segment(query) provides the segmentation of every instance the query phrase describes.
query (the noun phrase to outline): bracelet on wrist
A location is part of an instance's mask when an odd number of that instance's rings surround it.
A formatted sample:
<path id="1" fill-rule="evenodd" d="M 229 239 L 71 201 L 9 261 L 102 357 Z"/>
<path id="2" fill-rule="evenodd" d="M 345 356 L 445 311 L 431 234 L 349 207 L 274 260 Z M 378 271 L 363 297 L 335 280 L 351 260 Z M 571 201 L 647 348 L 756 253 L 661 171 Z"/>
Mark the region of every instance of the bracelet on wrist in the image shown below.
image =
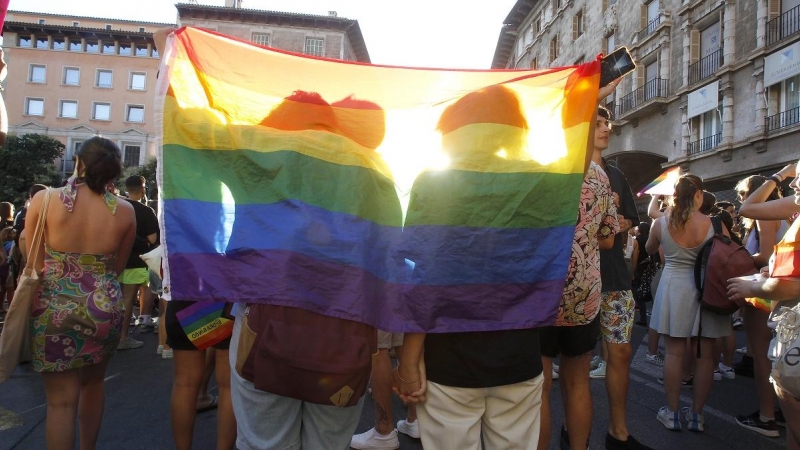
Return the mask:
<path id="1" fill-rule="evenodd" d="M 775 182 L 776 184 L 780 184 L 783 180 L 783 179 L 780 175 L 776 173 L 769 177 L 769 180 L 771 180 Z"/>
<path id="2" fill-rule="evenodd" d="M 412 381 L 408 381 L 403 379 L 400 375 L 399 370 L 399 366 L 395 369 L 398 379 L 403 383 L 408 384 L 412 384 L 417 382 L 421 379 L 419 377 L 416 379 Z"/>

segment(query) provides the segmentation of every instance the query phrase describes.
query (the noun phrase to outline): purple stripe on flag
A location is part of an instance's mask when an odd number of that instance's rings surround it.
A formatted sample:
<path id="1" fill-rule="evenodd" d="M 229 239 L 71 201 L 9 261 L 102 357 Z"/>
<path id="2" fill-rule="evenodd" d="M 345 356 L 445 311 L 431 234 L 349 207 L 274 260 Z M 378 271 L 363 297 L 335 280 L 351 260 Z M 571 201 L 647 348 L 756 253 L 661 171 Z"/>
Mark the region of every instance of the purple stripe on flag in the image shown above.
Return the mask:
<path id="1" fill-rule="evenodd" d="M 471 332 L 529 328 L 553 325 L 565 282 L 564 278 L 527 283 L 427 286 L 386 283 L 363 269 L 316 259 L 294 252 L 278 250 L 249 250 L 225 255 L 211 254 L 171 254 L 169 258 L 172 298 L 178 300 L 192 300 L 265 303 L 300 308 L 326 315 L 369 324 L 383 330 L 395 332 Z"/>
<path id="2" fill-rule="evenodd" d="M 220 315 L 220 311 L 225 307 L 225 303 L 197 302 L 190 306 L 177 312 L 176 316 L 183 327 L 185 327 L 208 315 L 213 314 Z"/>

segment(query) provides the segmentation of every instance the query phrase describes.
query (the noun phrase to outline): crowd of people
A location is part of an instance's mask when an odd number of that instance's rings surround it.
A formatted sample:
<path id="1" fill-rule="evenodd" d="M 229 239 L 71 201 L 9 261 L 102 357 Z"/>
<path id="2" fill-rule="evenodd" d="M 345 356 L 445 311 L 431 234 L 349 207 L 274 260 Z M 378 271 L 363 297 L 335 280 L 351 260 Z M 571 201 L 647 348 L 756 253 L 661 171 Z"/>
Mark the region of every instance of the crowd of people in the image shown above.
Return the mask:
<path id="1" fill-rule="evenodd" d="M 77 153 L 75 174 L 61 187 L 32 186 L 28 203 L 15 216 L 12 204 L 0 203 L 4 262 L 0 269 L 3 306 L 27 257 L 34 257 L 45 276 L 32 312 L 32 368 L 42 374 L 47 401 L 46 438 L 48 449 L 72 448 L 78 432 L 82 448 L 95 447 L 102 420 L 105 370 L 114 351 L 139 349 L 144 344 L 132 337 L 132 329 L 159 332 L 158 354 L 175 362 L 170 416 L 177 449 L 191 449 L 196 413 L 217 407 L 217 449 L 349 448 L 364 449 L 399 448 L 398 432 L 421 440 L 428 449 L 549 449 L 554 428 L 561 448 L 587 449 L 594 420 L 590 379 L 604 379 L 609 408 L 608 428 L 604 430 L 606 449 L 649 449 L 628 431 L 627 407 L 633 323 L 649 326 L 648 362 L 663 366 L 664 404 L 653 419 L 671 430 L 705 431 L 704 411 L 714 380 L 735 377 L 733 328 L 739 316 L 704 313 L 697 298 L 693 272 L 697 255 L 715 233 L 710 216 L 721 216 L 725 235 L 744 243 L 762 277 L 730 280 L 730 297 L 754 300 L 740 311 L 759 402 L 758 411 L 736 417 L 738 425 L 768 437 L 779 436 L 778 423 L 787 425 L 787 449 L 800 450 L 800 402 L 787 391 L 770 384 L 770 308 L 797 304 L 800 283 L 772 276 L 769 265 L 775 243 L 800 229 L 790 225 L 800 210 L 800 196 L 782 199 L 777 185 L 790 178 L 798 189 L 795 163 L 768 178 L 751 176 L 738 185 L 743 220 L 737 220 L 734 204 L 714 201 L 697 175 L 681 175 L 670 198 L 654 197 L 648 212 L 651 220 L 641 221 L 625 174 L 601 156 L 609 144 L 611 113 L 600 105 L 587 141 L 587 155 L 569 266 L 555 324 L 545 328 L 459 333 L 392 333 L 299 309 L 261 304 L 222 306 L 217 316 L 234 321 L 227 334 L 201 344 L 187 328 L 185 317 L 196 307 L 191 299 L 154 302 L 160 295 L 160 275 L 140 258 L 160 245 L 157 217 L 147 203 L 145 179 L 136 175 L 125 180 L 126 197 L 115 195 L 112 182 L 122 173 L 121 153 L 114 143 L 99 136 L 85 141 Z M 302 332 L 334 330 L 342 341 L 331 344 L 345 352 L 350 344 L 368 350 L 366 364 L 334 372 L 315 360 L 305 361 L 320 372 L 319 384 L 344 383 L 328 400 L 301 383 L 308 373 L 284 366 L 263 342 L 299 323 L 306 327 L 283 336 L 282 348 L 301 349 Z M 454 171 L 462 160 L 490 162 L 501 149 L 515 147 L 529 129 L 517 98 L 507 87 L 493 86 L 466 95 L 444 110 L 437 128 L 444 135 L 453 130 L 464 112 L 502 111 L 523 133 L 502 135 L 483 148 L 447 148 Z M 414 190 L 430 189 L 452 201 L 471 194 L 444 176 L 416 182 Z M 354 436 L 364 403 L 367 378 L 371 378 L 371 397 L 375 405 L 375 428 Z M 553 424 L 551 411 L 553 380 L 557 378 L 565 413 L 563 423 Z M 46 215 L 43 245 L 35 249 L 25 235 L 42 215 Z M 391 414 L 392 391 L 408 406 L 408 416 L 395 424 Z M 682 407 L 679 394 L 686 385 L 694 388 L 693 404 Z M 207 385 L 215 372 L 219 396 L 208 396 Z M 618 79 L 600 90 L 597 104 L 616 87 Z M 397 354 L 398 366 L 392 366 L 390 352 Z M 659 339 L 664 340 L 665 354 L 659 352 Z"/>

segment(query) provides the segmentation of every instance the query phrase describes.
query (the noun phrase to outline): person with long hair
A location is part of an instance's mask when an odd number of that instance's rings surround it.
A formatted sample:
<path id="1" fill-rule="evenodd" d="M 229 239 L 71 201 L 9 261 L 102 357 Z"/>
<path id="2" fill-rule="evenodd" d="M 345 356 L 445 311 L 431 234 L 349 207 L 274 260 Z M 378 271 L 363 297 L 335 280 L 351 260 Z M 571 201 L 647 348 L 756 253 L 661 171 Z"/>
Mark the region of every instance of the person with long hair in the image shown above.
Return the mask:
<path id="1" fill-rule="evenodd" d="M 768 179 L 747 197 L 740 210 L 741 215 L 753 219 L 769 221 L 792 217 L 800 212 L 800 177 L 796 176 L 797 164 L 790 164 Z M 771 262 L 769 267 L 761 270 L 762 277 L 756 280 L 751 277 L 743 277 L 729 280 L 728 293 L 731 299 L 746 299 L 754 297 L 771 300 L 773 310 L 783 306 L 790 308 L 797 305 L 800 297 L 800 284 L 796 275 L 774 277 L 775 263 Z M 787 430 L 786 438 L 788 450 L 800 450 L 800 398 L 795 397 L 777 385 L 773 385 L 784 415 Z M 790 186 L 796 191 L 794 196 L 766 202 L 779 182 L 789 178 L 794 178 Z M 796 220 L 785 236 L 797 242 L 798 228 Z"/>
<path id="2" fill-rule="evenodd" d="M 106 190 L 106 185 L 122 173 L 121 151 L 112 141 L 97 136 L 84 142 L 78 153 L 75 174 L 62 189 L 37 193 L 32 199 L 27 216 L 27 232 L 32 234 L 40 215 L 45 195 L 52 196 L 47 208 L 43 244 L 40 248 L 32 248 L 33 237 L 26 239 L 27 254 L 37 262 L 37 270 L 44 270 L 40 293 L 34 300 L 31 316 L 33 370 L 42 373 L 46 397 L 46 443 L 49 450 L 75 448 L 75 420 L 77 415 L 82 450 L 95 448 L 102 419 L 104 402 L 104 376 L 109 360 L 119 342 L 123 313 L 121 290 L 117 277 L 124 268 L 134 240 L 135 226 L 133 207 L 120 201 Z"/>
<path id="3" fill-rule="evenodd" d="M 660 246 L 664 247 L 665 264 L 656 294 L 650 324 L 660 334 L 665 336 L 666 354 L 664 369 L 664 382 L 667 404 L 658 411 L 657 418 L 667 429 L 680 430 L 684 419 L 690 431 L 704 431 L 703 409 L 708 398 L 713 379 L 714 347 L 715 339 L 731 332 L 730 317 L 701 311 L 694 282 L 694 269 L 696 258 L 703 246 L 715 233 L 710 219 L 700 211 L 703 201 L 703 182 L 699 177 L 687 174 L 680 177 L 676 184 L 671 207 L 665 215 L 653 223 L 646 247 L 647 253 L 656 254 Z M 684 353 L 687 349 L 686 338 L 691 338 L 695 346 L 700 340 L 700 354 L 695 361 L 694 384 L 694 397 L 692 406 L 680 409 L 680 395 L 682 380 L 682 364 Z"/>
<path id="4" fill-rule="evenodd" d="M 772 331 L 766 326 L 770 310 L 763 305 L 748 304 L 742 308 L 745 330 L 747 338 L 747 356 L 743 358 L 744 366 L 748 363 L 752 362 L 752 372 L 759 401 L 759 409 L 749 414 L 736 416 L 736 423 L 743 427 L 767 437 L 779 437 L 779 432 L 775 415 L 775 397 L 769 379 L 771 364 L 767 355 L 769 344 L 772 338 Z M 756 220 L 744 216 L 743 223 L 746 231 L 743 240 L 745 248 L 752 254 L 757 269 L 767 267 L 775 245 L 779 242 L 789 227 L 787 222 L 788 216 L 778 220 Z M 765 184 L 769 185 L 761 193 L 758 199 L 761 203 L 778 200 L 782 197 L 777 185 L 760 175 L 754 175 L 741 180 L 735 188 L 742 202 L 747 202 L 751 194 Z"/>

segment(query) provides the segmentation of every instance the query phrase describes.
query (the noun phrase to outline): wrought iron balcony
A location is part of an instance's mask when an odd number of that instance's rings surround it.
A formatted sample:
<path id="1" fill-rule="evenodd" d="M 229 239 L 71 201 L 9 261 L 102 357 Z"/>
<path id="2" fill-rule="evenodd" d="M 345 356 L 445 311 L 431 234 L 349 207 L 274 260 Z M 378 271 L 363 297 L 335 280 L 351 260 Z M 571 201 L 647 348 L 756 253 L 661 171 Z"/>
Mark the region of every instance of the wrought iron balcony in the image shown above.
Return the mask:
<path id="1" fill-rule="evenodd" d="M 710 54 L 693 64 L 689 65 L 689 84 L 693 84 L 697 82 L 710 77 L 714 75 L 719 68 L 723 65 L 723 49 L 719 48 L 718 50 Z"/>
<path id="2" fill-rule="evenodd" d="M 669 95 L 669 80 L 659 78 L 655 78 L 648 81 L 647 83 L 621 98 L 616 105 L 616 117 L 623 118 L 623 116 L 629 116 L 629 114 L 652 103 L 651 101 L 661 99 L 665 100 Z M 650 113 L 649 109 L 645 111 L 641 111 L 643 115 Z"/>
<path id="3" fill-rule="evenodd" d="M 654 32 L 661 22 L 661 13 L 656 18 L 648 22 L 647 26 L 638 32 L 638 42 L 642 42 L 645 38 Z"/>
<path id="4" fill-rule="evenodd" d="M 800 32 L 800 6 L 797 6 L 782 14 L 774 19 L 767 22 L 767 45 L 771 45 L 777 43 L 786 38 Z"/>
<path id="5" fill-rule="evenodd" d="M 766 118 L 765 131 L 769 132 L 790 126 L 795 124 L 800 123 L 800 107 L 796 107 Z"/>
<path id="6" fill-rule="evenodd" d="M 713 149 L 718 146 L 722 139 L 721 133 L 717 133 L 717 134 L 703 138 L 688 144 L 688 155 L 692 155 L 712 150 Z"/>

